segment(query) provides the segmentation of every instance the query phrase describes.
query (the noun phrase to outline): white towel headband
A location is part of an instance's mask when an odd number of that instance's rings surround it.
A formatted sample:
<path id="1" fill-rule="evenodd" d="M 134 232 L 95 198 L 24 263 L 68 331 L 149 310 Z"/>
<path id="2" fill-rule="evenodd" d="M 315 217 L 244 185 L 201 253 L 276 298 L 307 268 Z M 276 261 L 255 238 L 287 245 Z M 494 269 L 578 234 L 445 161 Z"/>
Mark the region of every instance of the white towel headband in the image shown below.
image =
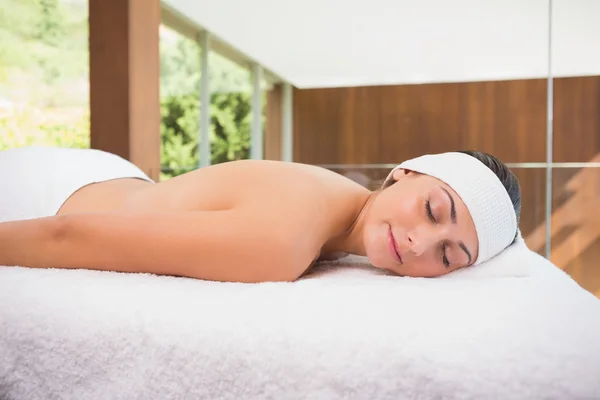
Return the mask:
<path id="1" fill-rule="evenodd" d="M 455 152 L 424 155 L 404 162 L 393 169 L 386 179 L 384 186 L 393 179 L 392 174 L 396 169 L 406 169 L 434 177 L 448 184 L 462 199 L 470 213 L 476 228 L 479 246 L 478 256 L 473 265 L 479 264 L 493 257 L 510 245 L 514 238 L 518 228 L 516 214 L 511 200 L 505 188 L 495 173 L 479 160 L 467 154 Z"/>

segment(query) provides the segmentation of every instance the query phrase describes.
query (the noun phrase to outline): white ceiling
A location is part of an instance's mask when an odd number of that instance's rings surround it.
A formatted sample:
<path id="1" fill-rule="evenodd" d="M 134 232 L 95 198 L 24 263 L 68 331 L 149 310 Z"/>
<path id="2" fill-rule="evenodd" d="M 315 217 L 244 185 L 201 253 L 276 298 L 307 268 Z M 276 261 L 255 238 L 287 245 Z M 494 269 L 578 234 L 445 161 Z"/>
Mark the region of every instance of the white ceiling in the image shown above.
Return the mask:
<path id="1" fill-rule="evenodd" d="M 168 5 L 299 88 L 516 79 L 548 76 L 548 0 L 274 0 L 162 0 Z M 552 70 L 554 76 L 600 75 L 600 0 L 553 0 Z"/>

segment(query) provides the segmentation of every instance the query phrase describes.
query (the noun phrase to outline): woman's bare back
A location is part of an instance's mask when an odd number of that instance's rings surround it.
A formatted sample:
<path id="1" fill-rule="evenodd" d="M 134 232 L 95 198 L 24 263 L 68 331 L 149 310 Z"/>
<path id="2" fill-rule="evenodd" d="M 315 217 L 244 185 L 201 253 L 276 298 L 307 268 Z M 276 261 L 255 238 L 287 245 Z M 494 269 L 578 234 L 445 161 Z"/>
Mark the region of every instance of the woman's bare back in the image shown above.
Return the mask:
<path id="1" fill-rule="evenodd" d="M 316 259 L 336 250 L 331 245 L 351 227 L 370 195 L 368 190 L 348 179 L 328 170 L 309 165 L 271 161 L 242 160 L 207 167 L 155 184 L 138 179 L 122 179 L 89 185 L 74 193 L 64 204 L 58 214 L 113 212 L 145 215 L 171 213 L 175 214 L 226 211 L 238 213 L 239 217 L 237 222 L 250 232 L 260 233 L 264 243 L 257 243 L 256 253 L 271 252 L 275 257 L 278 253 L 276 247 L 282 236 L 288 236 L 291 240 L 307 242 L 301 246 L 302 251 L 288 256 L 301 258 L 305 266 L 303 271 L 295 262 L 293 275 L 299 276 Z M 235 251 L 235 242 L 222 245 Z M 241 280 L 253 280 L 245 275 Z M 286 261 L 281 260 L 282 269 Z"/>
<path id="2" fill-rule="evenodd" d="M 155 184 L 144 180 L 133 178 L 117 179 L 88 185 L 75 192 L 63 205 L 57 214 L 65 214 L 77 212 L 120 211 L 134 212 L 197 211 L 216 211 L 251 205 L 256 206 L 255 202 L 265 204 L 269 210 L 274 207 L 288 207 L 287 201 L 292 193 L 294 199 L 301 203 L 308 201 L 320 201 L 325 205 L 329 202 L 335 212 L 345 205 L 349 196 L 369 193 L 363 187 L 339 175 L 328 170 L 305 164 L 260 160 L 240 160 L 199 169 Z"/>

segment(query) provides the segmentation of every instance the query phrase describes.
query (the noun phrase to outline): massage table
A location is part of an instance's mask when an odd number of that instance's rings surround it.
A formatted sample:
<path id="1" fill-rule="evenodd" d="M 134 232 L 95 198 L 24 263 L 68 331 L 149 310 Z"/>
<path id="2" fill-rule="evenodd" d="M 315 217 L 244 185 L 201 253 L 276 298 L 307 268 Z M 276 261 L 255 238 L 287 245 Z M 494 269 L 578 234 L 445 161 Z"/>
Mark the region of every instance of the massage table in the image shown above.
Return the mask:
<path id="1" fill-rule="evenodd" d="M 0 400 L 192 399 L 230 400 L 247 399 L 425 399 L 600 399 L 600 301 L 546 259 L 529 250 L 521 238 L 506 251 L 486 263 L 435 279 L 398 277 L 371 267 L 363 257 L 350 257 L 322 264 L 296 282 L 249 284 L 213 282 L 173 277 L 94 271 L 0 267 Z"/>

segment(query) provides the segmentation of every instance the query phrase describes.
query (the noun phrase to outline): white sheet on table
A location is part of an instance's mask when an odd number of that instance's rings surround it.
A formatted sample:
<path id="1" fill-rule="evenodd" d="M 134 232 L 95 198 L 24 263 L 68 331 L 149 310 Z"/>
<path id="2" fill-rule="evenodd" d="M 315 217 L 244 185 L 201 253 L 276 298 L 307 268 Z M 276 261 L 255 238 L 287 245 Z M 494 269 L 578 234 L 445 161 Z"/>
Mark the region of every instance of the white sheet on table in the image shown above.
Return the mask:
<path id="1" fill-rule="evenodd" d="M 600 399 L 600 301 L 547 261 L 526 249 L 522 242 L 486 264 L 438 279 L 405 278 L 387 275 L 362 264 L 361 258 L 350 258 L 318 267 L 313 273 L 294 283 L 239 284 L 210 282 L 178 278 L 76 270 L 42 270 L 0 267 L 0 398 L 5 399 L 225 399 L 444 399 Z"/>

